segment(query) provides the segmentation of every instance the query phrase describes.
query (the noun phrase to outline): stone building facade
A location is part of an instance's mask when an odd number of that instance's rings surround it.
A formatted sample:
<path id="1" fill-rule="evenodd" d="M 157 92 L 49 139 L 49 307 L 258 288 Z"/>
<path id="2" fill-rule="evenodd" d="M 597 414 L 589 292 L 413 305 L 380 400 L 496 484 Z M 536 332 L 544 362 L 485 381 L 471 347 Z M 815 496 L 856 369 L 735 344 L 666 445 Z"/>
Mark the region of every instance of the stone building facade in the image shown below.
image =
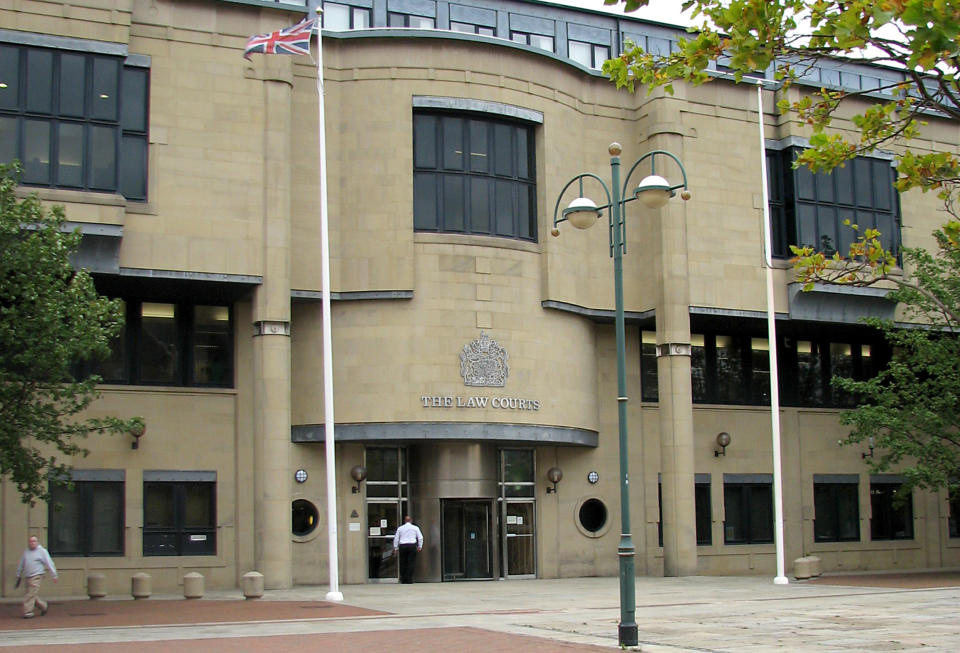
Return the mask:
<path id="1" fill-rule="evenodd" d="M 613 268 L 606 228 L 550 236 L 558 193 L 572 176 L 589 171 L 609 181 L 611 141 L 621 143 L 624 169 L 651 150 L 668 150 L 684 165 L 693 199 L 653 211 L 628 203 L 623 263 L 631 514 L 638 575 L 775 573 L 768 349 L 763 258 L 763 199 L 755 88 L 723 78 L 697 88 L 677 84 L 675 95 L 618 92 L 596 69 L 629 38 L 655 52 L 671 48 L 681 29 L 533 0 L 346 0 L 326 3 L 322 45 L 329 205 L 339 573 L 342 584 L 396 581 L 390 537 L 405 513 L 412 514 L 427 539 L 415 573 L 418 581 L 616 575 L 620 500 Z M 87 573 L 104 572 L 111 593 L 125 592 L 133 572 L 150 572 L 155 591 L 176 591 L 184 572 L 199 571 L 210 587 L 233 588 L 246 571 L 259 570 L 273 588 L 329 582 L 323 377 L 316 65 L 305 56 L 241 56 L 248 36 L 295 24 L 306 12 L 301 0 L 34 0 L 0 6 L 0 158 L 25 162 L 24 190 L 61 205 L 85 238 L 77 261 L 94 272 L 101 291 L 126 301 L 127 325 L 112 357 L 93 366 L 105 378 L 96 414 L 143 415 L 148 428 L 134 448 L 127 438 L 91 438 L 89 457 L 74 461 L 74 491 L 57 491 L 63 510 L 21 504 L 13 485 L 2 483 L 2 594 L 11 596 L 15 566 L 27 535 L 37 533 L 58 560 L 62 594 L 82 594 Z M 859 447 L 842 447 L 838 415 L 847 401 L 828 386 L 831 373 L 867 376 L 884 362 L 884 343 L 857 321 L 863 314 L 895 315 L 879 291 L 798 293 L 785 258 L 787 243 L 844 244 L 843 218 L 880 226 L 891 244 L 928 245 L 939 217 L 934 197 L 894 194 L 889 155 L 860 159 L 831 176 L 813 176 L 788 165 L 807 132 L 774 109 L 782 90 L 764 94 L 764 144 L 775 233 L 775 304 L 779 354 L 785 559 L 817 554 L 828 571 L 960 566 L 960 538 L 946 493 L 916 493 L 901 510 L 891 504 L 900 478 L 869 475 Z M 810 71 L 808 82 L 874 88 L 897 71 L 839 64 Z M 919 147 L 957 148 L 957 125 L 931 116 Z"/>

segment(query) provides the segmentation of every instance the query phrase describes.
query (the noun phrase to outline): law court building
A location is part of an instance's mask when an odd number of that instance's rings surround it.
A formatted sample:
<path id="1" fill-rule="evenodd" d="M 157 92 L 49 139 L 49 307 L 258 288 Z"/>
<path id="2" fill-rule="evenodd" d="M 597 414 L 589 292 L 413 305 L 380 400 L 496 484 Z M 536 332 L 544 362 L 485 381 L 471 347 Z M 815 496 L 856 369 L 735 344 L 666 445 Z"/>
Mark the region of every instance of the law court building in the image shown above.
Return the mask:
<path id="1" fill-rule="evenodd" d="M 28 534 L 37 534 L 59 564 L 61 594 L 83 594 L 88 574 L 103 573 L 111 594 L 127 593 L 133 573 L 150 573 L 154 592 L 178 592 L 185 572 L 203 573 L 207 588 L 234 588 L 247 571 L 263 572 L 268 589 L 329 582 L 329 534 L 335 532 L 342 584 L 397 582 L 393 532 L 409 513 L 426 538 L 414 575 L 417 582 L 617 575 L 621 517 L 618 403 L 626 408 L 632 538 L 638 575 L 775 574 L 774 473 L 763 234 L 765 200 L 773 223 L 774 303 L 779 380 L 785 560 L 818 555 L 824 571 L 960 567 L 960 514 L 946 493 L 917 492 L 902 505 L 894 502 L 902 477 L 869 473 L 864 446 L 840 446 L 839 414 L 851 401 L 828 383 L 836 374 L 867 378 L 885 364 L 890 351 L 860 320 L 865 315 L 898 316 L 882 290 L 826 287 L 800 293 L 787 264 L 790 243 L 843 248 L 852 238 L 843 220 L 880 228 L 888 245 L 934 246 L 930 235 L 941 217 L 935 197 L 893 191 L 892 151 L 857 159 L 828 176 L 791 168 L 809 133 L 774 109 L 778 98 L 797 98 L 812 85 L 867 90 L 871 102 L 899 72 L 849 63 L 823 63 L 790 90 L 764 90 L 761 140 L 755 86 L 727 80 L 722 66 L 705 86 L 675 85 L 675 94 L 617 91 L 598 69 L 630 40 L 658 54 L 676 47 L 682 28 L 535 0 L 341 0 L 323 3 L 322 54 L 326 163 L 320 163 L 316 37 L 311 56 L 242 55 L 248 37 L 296 24 L 307 13 L 303 0 L 32 0 L 0 8 L 0 160 L 24 162 L 23 190 L 65 208 L 69 224 L 84 233 L 77 264 L 91 270 L 101 292 L 124 301 L 127 322 L 108 359 L 83 363 L 103 378 L 95 415 L 144 416 L 144 433 L 88 439 L 89 456 L 73 460 L 73 489 L 52 492 L 62 509 L 21 503 L 15 485 L 2 481 L 2 595 L 13 596 L 13 573 Z M 615 272 L 608 212 L 588 231 L 554 220 L 581 191 L 570 179 L 585 172 L 582 194 L 607 205 L 613 142 L 620 143 L 621 184 L 635 161 L 658 149 L 632 170 L 630 188 L 652 172 L 689 189 L 658 208 L 626 202 L 622 265 L 626 396 L 618 400 Z M 336 524 L 328 523 L 323 327 L 329 318 L 332 336 Z M 331 313 L 324 316 L 321 267 L 320 171 L 328 182 Z M 931 115 L 917 147 L 957 150 L 958 125 Z"/>

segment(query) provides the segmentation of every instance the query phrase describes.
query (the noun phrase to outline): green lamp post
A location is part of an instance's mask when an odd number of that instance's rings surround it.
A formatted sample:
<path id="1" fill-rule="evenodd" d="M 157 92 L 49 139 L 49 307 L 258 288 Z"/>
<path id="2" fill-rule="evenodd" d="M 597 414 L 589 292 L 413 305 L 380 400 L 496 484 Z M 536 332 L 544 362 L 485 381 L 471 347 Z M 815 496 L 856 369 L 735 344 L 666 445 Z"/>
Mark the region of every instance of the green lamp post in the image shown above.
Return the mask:
<path id="1" fill-rule="evenodd" d="M 618 628 L 618 641 L 621 646 L 635 646 L 638 642 L 638 629 L 635 618 L 636 609 L 635 592 L 635 549 L 631 535 L 629 496 L 629 469 L 625 357 L 625 328 L 624 321 L 622 255 L 626 252 L 624 215 L 626 202 L 639 200 L 650 209 L 660 209 L 682 188 L 681 199 L 690 199 L 685 170 L 677 157 L 665 150 L 654 150 L 644 155 L 634 163 L 627 174 L 622 186 L 620 180 L 620 154 L 622 149 L 619 143 L 612 143 L 609 147 L 611 174 L 611 184 L 609 188 L 600 176 L 590 173 L 582 173 L 569 180 L 558 196 L 554 211 L 552 235 L 559 236 L 558 224 L 565 221 L 580 229 L 589 228 L 601 218 L 604 211 L 608 209 L 610 250 L 614 263 L 615 291 L 615 321 L 617 360 L 621 534 L 618 549 L 619 562 L 621 619 Z M 679 168 L 683 181 L 674 185 L 655 172 L 658 158 L 672 159 Z M 608 203 L 600 207 L 584 195 L 583 188 L 585 179 L 593 179 L 604 189 Z M 651 171 L 628 196 L 628 186 L 630 178 L 636 169 L 649 158 Z M 564 210 L 558 211 L 565 192 L 574 184 L 578 184 L 579 195 Z"/>

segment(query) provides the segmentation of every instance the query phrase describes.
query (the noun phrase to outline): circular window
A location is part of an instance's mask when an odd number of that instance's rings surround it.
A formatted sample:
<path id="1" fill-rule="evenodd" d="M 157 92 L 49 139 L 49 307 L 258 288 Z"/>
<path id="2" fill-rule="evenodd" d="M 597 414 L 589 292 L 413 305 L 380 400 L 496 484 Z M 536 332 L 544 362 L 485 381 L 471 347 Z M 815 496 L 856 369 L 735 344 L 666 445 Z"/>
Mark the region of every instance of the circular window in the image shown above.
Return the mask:
<path id="1" fill-rule="evenodd" d="M 309 534 L 314 531 L 317 525 L 319 514 L 315 505 L 309 501 L 302 499 L 293 500 L 292 507 L 292 531 L 294 536 L 304 536 Z"/>
<path id="2" fill-rule="evenodd" d="M 594 498 L 589 498 L 581 503 L 577 513 L 579 526 L 587 533 L 593 535 L 597 535 L 604 531 L 607 524 L 608 511 L 605 505 L 600 499 Z"/>

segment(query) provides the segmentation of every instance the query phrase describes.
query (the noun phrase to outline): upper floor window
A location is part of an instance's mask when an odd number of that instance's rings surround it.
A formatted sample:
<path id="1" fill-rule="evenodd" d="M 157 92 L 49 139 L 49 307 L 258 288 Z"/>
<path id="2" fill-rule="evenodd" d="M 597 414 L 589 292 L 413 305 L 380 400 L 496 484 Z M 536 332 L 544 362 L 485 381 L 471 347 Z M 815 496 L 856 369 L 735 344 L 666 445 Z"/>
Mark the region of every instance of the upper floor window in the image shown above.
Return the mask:
<path id="1" fill-rule="evenodd" d="M 830 381 L 834 375 L 862 380 L 872 378 L 881 369 L 887 357 L 887 349 L 883 343 L 856 338 L 802 337 L 778 336 L 778 367 L 781 404 L 800 406 L 853 406 L 854 398 L 833 387 Z M 769 341 L 765 338 L 747 334 L 717 333 L 691 333 L 691 387 L 694 403 L 768 405 L 770 401 Z M 641 377 L 643 401 L 658 401 L 658 381 L 655 332 L 643 331 L 641 337 Z"/>
<path id="2" fill-rule="evenodd" d="M 345 4 L 330 2 L 323 2 L 322 24 L 324 29 L 333 30 L 342 30 L 361 29 L 370 27 L 370 9 L 361 7 L 355 7 Z"/>
<path id="3" fill-rule="evenodd" d="M 486 26 L 450 20 L 450 29 L 457 32 L 470 33 L 487 36 L 495 36 L 495 28 L 491 26 Z"/>
<path id="4" fill-rule="evenodd" d="M 533 128 L 523 124 L 477 116 L 421 112 L 414 115 L 414 224 L 415 230 L 489 235 L 536 241 L 536 226 Z"/>
<path id="5" fill-rule="evenodd" d="M 516 31 L 512 31 L 510 37 L 512 41 L 529 45 L 551 52 L 555 52 L 554 44 L 554 40 L 553 36 L 543 35 Z"/>
<path id="6" fill-rule="evenodd" d="M 568 50 L 570 58 L 586 67 L 594 69 L 601 69 L 604 62 L 610 58 L 610 50 L 609 46 L 588 43 L 572 40 L 568 41 Z"/>
<path id="7" fill-rule="evenodd" d="M 388 27 L 407 27 L 425 29 L 431 29 L 435 27 L 435 19 L 431 17 L 390 12 L 388 15 Z"/>
<path id="8" fill-rule="evenodd" d="M 154 384 L 163 385 L 233 387 L 233 339 L 231 307 L 225 306 L 162 302 L 128 301 L 126 306 L 126 319 L 124 327 L 112 345 L 111 354 L 104 359 L 87 363 L 85 371 L 98 374 L 107 383 Z"/>
<path id="9" fill-rule="evenodd" d="M 0 161 L 21 160 L 24 169 L 23 183 L 28 185 L 119 193 L 130 200 L 145 200 L 147 189 L 148 69 L 125 64 L 121 57 L 2 43 L 0 47 Z"/>
<path id="10" fill-rule="evenodd" d="M 828 253 L 846 253 L 856 234 L 845 222 L 858 225 L 860 229 L 875 228 L 882 234 L 881 241 L 886 249 L 896 251 L 900 243 L 898 198 L 894 188 L 895 173 L 888 160 L 858 157 L 828 173 L 813 173 L 805 167 L 793 169 L 792 165 L 801 148 L 788 148 L 781 151 L 767 151 L 770 208 L 775 255 L 785 257 L 791 256 L 789 245 L 810 246 Z"/>

